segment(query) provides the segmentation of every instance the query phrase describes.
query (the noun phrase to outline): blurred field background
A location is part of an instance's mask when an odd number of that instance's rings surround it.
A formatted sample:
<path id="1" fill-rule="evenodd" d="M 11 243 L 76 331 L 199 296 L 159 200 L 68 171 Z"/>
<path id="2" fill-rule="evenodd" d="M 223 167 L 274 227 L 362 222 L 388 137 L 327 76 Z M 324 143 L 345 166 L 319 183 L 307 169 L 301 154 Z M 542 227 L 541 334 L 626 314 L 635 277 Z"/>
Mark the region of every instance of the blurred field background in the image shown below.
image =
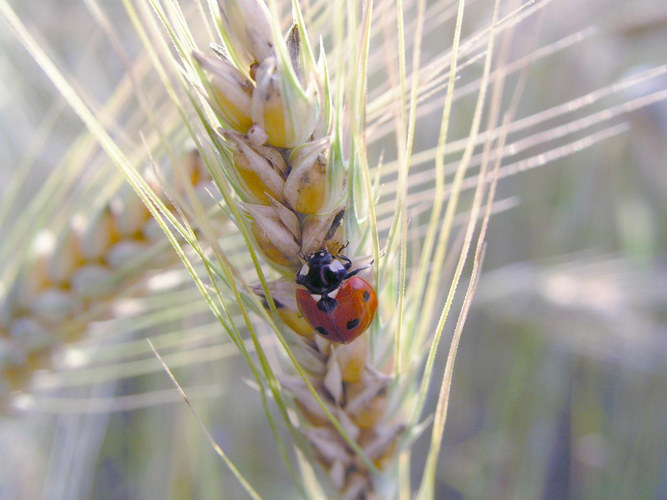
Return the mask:
<path id="1" fill-rule="evenodd" d="M 511 199 L 513 207 L 492 216 L 485 267 L 460 348 L 439 471 L 437 498 L 529 499 L 534 498 L 667 499 L 667 103 L 666 99 L 602 124 L 627 124 L 627 130 L 579 152 L 501 180 L 497 199 Z M 54 377 L 44 373 L 44 385 L 25 412 L 0 417 L 0 499 L 65 499 L 244 498 L 243 491 L 215 454 L 141 337 L 153 337 L 215 438 L 265 498 L 293 498 L 294 490 L 280 458 L 244 361 L 221 335 L 205 307 L 185 284 L 167 287 L 156 281 L 154 294 L 141 302 L 142 320 L 132 316 L 94 325 L 92 340 L 68 356 L 95 360 L 56 374 L 56 390 L 47 390 Z M 655 0 L 563 1 L 549 4 L 539 25 L 535 19 L 518 27 L 515 42 L 543 46 L 574 33 L 584 33 L 577 44 L 532 64 L 515 120 L 574 99 L 652 67 L 667 64 L 667 6 Z M 0 22 L 0 194 L 5 200 L 20 165 L 32 165 L 8 212 L 16 215 L 84 129 L 4 23 Z M 44 48 L 85 86 L 80 90 L 99 103 L 108 101 L 125 71 L 123 65 L 84 2 L 27 0 L 10 2 Z M 141 49 L 120 2 L 103 6 L 130 59 Z M 600 111 L 643 94 L 667 89 L 665 73 L 600 104 Z M 456 101 L 451 141 L 465 137 L 475 100 L 464 98 Z M 488 22 L 489 2 L 469 3 L 466 32 Z M 75 191 L 94 198 L 100 183 L 92 174 L 77 181 Z M 424 54 L 436 53 L 452 39 L 449 32 L 425 41 Z M 418 442 L 414 450 L 416 478 L 426 443 Z M 189 312 L 168 317 L 160 312 L 166 303 Z M 415 147 L 432 143 L 426 124 Z M 368 154 L 378 159 L 387 145 L 374 144 Z M 81 200 L 69 198 L 62 211 L 73 210 Z M 544 131 L 562 124 L 557 118 L 542 125 Z M 12 216 L 1 222 L 9 228 Z"/>

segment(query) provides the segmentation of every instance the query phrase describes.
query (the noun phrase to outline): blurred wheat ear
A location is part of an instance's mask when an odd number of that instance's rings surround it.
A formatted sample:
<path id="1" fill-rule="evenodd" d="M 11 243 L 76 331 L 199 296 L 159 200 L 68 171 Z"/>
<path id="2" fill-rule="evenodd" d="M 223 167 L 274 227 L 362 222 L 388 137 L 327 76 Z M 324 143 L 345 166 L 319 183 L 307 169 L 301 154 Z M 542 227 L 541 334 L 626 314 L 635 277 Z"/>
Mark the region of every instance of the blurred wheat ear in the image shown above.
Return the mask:
<path id="1" fill-rule="evenodd" d="M 91 12 L 127 65 L 127 74 L 102 114 L 92 98 L 79 90 L 79 82 L 54 64 L 4 0 L 0 0 L 0 14 L 88 129 L 19 219 L 11 222 L 12 204 L 3 204 L 0 219 L 8 229 L 1 251 L 0 398 L 6 402 L 12 390 L 27 390 L 35 371 L 49 367 L 54 352 L 86 336 L 92 321 L 120 321 L 118 299 L 131 296 L 137 314 L 128 321 L 132 330 L 153 314 L 159 329 L 175 317 L 186 325 L 173 336 L 187 338 L 194 308 L 177 308 L 184 301 L 207 310 L 219 343 L 231 347 L 246 364 L 287 472 L 302 497 L 381 498 L 433 498 L 457 350 L 483 262 L 486 231 L 492 213 L 513 207 L 515 200 L 494 200 L 497 179 L 564 157 L 625 131 L 624 115 L 666 97 L 663 91 L 635 98 L 618 97 L 621 92 L 666 73 L 664 65 L 519 120 L 515 116 L 530 65 L 593 34 L 587 30 L 541 47 L 529 39 L 519 57 L 514 52 L 517 25 L 538 20 L 551 2 L 496 2 L 479 8 L 482 29 L 463 36 L 469 7 L 465 2 L 325 3 L 233 0 L 183 5 L 172 0 L 126 3 L 125 8 L 144 50 L 135 63 L 129 63 L 118 34 L 100 6 L 91 2 Z M 378 315 L 366 334 L 348 345 L 336 345 L 314 331 L 297 310 L 294 278 L 306 255 L 323 248 L 338 253 L 344 250 L 358 267 L 372 262 L 366 275 L 378 294 Z M 185 292 L 151 307 L 145 277 L 173 268 L 180 258 L 178 282 Z M 215 447 L 247 494 L 258 499 L 262 491 L 235 462 L 244 452 Z M 431 433 L 422 473 L 411 478 L 412 444 L 423 434 Z M 163 356 L 165 366 L 196 366 L 207 353 L 192 349 L 182 361 Z M 126 376 L 122 352 L 104 377 L 119 380 Z M 187 341 L 163 335 L 164 348 L 188 348 Z M 110 159 L 85 153 L 96 142 Z M 432 37 L 439 41 L 435 55 L 422 47 Z M 147 351 L 128 341 L 128 358 Z M 605 96 L 622 102 L 591 108 Z M 440 388 L 432 406 L 426 397 L 433 386 Z M 161 369 L 145 359 L 138 371 Z M 443 367 L 438 361 L 438 349 L 448 351 Z M 37 247 L 34 256 L 19 251 L 28 245 Z M 55 386 L 68 383 L 55 372 Z"/>

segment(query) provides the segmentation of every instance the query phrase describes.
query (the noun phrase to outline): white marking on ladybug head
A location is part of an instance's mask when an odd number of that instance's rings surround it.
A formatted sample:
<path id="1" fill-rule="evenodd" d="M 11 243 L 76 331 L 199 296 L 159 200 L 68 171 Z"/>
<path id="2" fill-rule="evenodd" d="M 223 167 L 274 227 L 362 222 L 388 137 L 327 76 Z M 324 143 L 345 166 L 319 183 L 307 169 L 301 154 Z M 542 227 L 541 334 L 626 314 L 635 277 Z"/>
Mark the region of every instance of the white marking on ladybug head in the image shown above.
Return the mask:
<path id="1" fill-rule="evenodd" d="M 299 276 L 306 276 L 308 273 L 310 269 L 308 265 L 309 264 L 304 264 L 299 272 Z"/>
<path id="2" fill-rule="evenodd" d="M 334 298 L 335 299 L 339 291 L 340 287 L 339 287 L 335 289 L 334 290 L 327 294 L 330 298 Z"/>

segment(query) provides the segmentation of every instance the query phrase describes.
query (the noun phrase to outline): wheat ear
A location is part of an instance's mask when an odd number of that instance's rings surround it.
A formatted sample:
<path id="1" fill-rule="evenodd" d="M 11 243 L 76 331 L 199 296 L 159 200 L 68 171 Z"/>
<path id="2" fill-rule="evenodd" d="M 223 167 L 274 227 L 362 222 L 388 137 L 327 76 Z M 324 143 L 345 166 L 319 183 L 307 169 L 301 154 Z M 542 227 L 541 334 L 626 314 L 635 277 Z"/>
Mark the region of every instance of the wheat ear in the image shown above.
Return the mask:
<path id="1" fill-rule="evenodd" d="M 64 231 L 56 235 L 44 230 L 36 240 L 34 255 L 21 269 L 1 300 L 0 333 L 0 407 L 9 403 L 11 392 L 26 389 L 35 370 L 49 367 L 54 351 L 80 338 L 89 322 L 105 318 L 113 301 L 143 279 L 149 271 L 170 266 L 178 261 L 176 254 L 164 244 L 163 232 L 134 192 L 126 185 L 119 194 L 106 203 L 90 218 L 74 216 Z M 173 169 L 146 169 L 146 181 L 171 210 L 185 194 L 184 182 L 190 183 L 204 200 L 210 199 L 212 181 L 197 151 L 184 154 L 182 166 L 185 175 L 177 175 Z"/>
<path id="2" fill-rule="evenodd" d="M 344 498 L 369 498 L 374 492 L 373 473 L 390 461 L 402 424 L 388 419 L 387 390 L 391 378 L 371 367 L 366 334 L 346 345 L 334 344 L 315 331 L 297 310 L 295 275 L 304 263 L 304 257 L 324 248 L 335 255 L 349 244 L 346 251 L 351 256 L 363 254 L 363 248 L 355 237 L 354 218 L 348 215 L 348 179 L 350 163 L 344 152 L 349 133 L 343 126 L 342 110 L 333 107 L 324 54 L 316 63 L 297 5 L 294 10 L 295 22 L 284 39 L 265 4 L 256 0 L 219 2 L 223 46 L 212 44 L 212 54 L 193 53 L 203 79 L 199 90 L 216 116 L 205 125 L 208 130 L 218 130 L 220 155 L 231 160 L 220 164 L 240 200 L 238 204 L 254 238 L 253 247 L 284 277 L 255 288 L 268 305 L 271 300 L 282 322 L 299 335 L 300 348 L 295 349 L 297 359 L 306 370 L 307 378 L 282 376 L 280 382 L 293 396 L 301 415 L 301 428 L 331 482 Z M 353 267 L 367 267 L 366 276 L 372 280 L 371 258 L 353 258 Z"/>

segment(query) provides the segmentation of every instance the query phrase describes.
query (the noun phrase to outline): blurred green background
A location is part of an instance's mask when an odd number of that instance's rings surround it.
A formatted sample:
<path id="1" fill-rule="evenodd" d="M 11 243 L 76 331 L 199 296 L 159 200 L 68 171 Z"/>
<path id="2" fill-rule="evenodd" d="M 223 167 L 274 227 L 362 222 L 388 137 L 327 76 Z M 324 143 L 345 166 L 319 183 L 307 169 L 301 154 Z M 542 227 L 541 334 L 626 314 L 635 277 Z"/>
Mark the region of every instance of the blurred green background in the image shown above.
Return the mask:
<path id="1" fill-rule="evenodd" d="M 517 195 L 519 207 L 493 217 L 489 231 L 485 268 L 460 349 L 441 466 L 442 498 L 579 498 L 592 499 L 667 498 L 667 104 L 663 101 L 625 116 L 630 131 L 572 156 L 501 181 L 498 197 Z M 549 40 L 564 29 L 594 25 L 599 31 L 593 38 L 533 66 L 517 118 L 531 110 L 563 102 L 647 68 L 667 63 L 667 8 L 657 2 L 560 2 L 547 9 L 541 38 Z M 663 76 L 628 91 L 634 95 L 667 89 L 667 77 Z"/>

